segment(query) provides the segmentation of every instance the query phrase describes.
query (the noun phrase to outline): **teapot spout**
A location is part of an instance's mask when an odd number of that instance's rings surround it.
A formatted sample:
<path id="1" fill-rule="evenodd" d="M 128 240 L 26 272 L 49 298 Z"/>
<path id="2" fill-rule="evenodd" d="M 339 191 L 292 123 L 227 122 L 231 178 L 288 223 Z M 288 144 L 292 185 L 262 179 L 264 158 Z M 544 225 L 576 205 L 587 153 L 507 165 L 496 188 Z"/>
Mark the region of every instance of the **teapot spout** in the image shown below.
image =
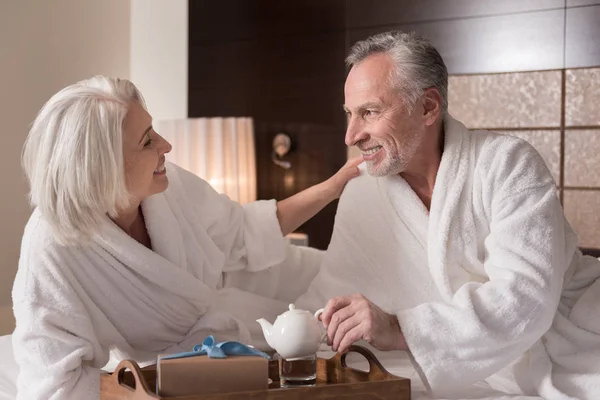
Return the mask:
<path id="1" fill-rule="evenodd" d="M 260 324 L 261 328 L 262 328 L 263 334 L 268 345 L 275 350 L 276 350 L 276 341 L 274 337 L 273 326 L 272 324 L 263 318 L 259 319 L 255 321 Z"/>

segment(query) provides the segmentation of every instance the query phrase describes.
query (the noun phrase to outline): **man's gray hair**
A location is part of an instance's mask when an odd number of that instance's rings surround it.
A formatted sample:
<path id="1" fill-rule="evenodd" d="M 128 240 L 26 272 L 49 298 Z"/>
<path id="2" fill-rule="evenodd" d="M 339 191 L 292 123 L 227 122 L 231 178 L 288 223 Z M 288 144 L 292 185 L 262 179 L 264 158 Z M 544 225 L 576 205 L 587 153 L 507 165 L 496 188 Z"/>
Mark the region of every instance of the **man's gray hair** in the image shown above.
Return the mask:
<path id="1" fill-rule="evenodd" d="M 390 31 L 374 35 L 353 45 L 346 60 L 348 66 L 352 67 L 371 55 L 381 53 L 389 54 L 396 66 L 395 73 L 391 78 L 393 84 L 400 92 L 407 102 L 410 111 L 426 89 L 436 88 L 440 94 L 442 103 L 442 114 L 447 113 L 448 103 L 448 72 L 442 57 L 434 46 L 425 38 L 413 32 L 409 33 L 398 31 Z"/>
<path id="2" fill-rule="evenodd" d="M 131 102 L 136 101 L 145 108 L 143 99 L 137 88 L 128 80 L 98 76 L 66 87 L 50 98 L 40 111 L 31 128 L 23 149 L 22 161 L 30 186 L 30 202 L 38 209 L 49 224 L 55 239 L 58 243 L 67 245 L 85 242 L 97 233 L 106 220 L 106 216 L 115 217 L 119 211 L 129 206 L 131 198 L 127 188 L 123 155 L 123 124 Z"/>

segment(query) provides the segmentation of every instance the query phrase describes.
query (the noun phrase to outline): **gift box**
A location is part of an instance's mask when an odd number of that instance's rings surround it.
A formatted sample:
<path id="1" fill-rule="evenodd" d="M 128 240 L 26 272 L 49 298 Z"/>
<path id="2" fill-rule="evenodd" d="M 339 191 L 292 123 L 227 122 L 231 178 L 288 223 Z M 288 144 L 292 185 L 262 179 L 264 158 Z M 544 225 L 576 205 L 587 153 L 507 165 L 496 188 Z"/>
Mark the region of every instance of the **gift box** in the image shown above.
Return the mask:
<path id="1" fill-rule="evenodd" d="M 191 352 L 159 356 L 157 364 L 157 395 L 165 397 L 171 397 L 191 395 L 201 395 L 227 393 L 246 391 L 267 390 L 268 386 L 268 355 L 253 348 L 237 342 L 229 342 L 215 343 L 214 337 L 210 336 L 199 346 L 195 346 Z"/>

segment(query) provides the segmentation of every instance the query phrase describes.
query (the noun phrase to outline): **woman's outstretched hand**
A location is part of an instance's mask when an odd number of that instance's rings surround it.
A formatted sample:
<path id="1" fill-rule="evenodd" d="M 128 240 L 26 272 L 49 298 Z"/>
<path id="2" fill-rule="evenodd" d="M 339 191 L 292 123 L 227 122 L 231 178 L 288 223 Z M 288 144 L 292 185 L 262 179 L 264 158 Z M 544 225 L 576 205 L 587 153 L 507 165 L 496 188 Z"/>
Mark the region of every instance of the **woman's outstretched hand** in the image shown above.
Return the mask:
<path id="1" fill-rule="evenodd" d="M 324 182 L 333 197 L 332 200 L 339 198 L 347 182 L 352 179 L 359 176 L 360 172 L 359 173 L 358 165 L 363 162 L 363 156 L 357 156 L 348 160 L 345 165 L 341 168 L 330 178 Z"/>
<path id="2" fill-rule="evenodd" d="M 339 198 L 347 182 L 360 174 L 357 166 L 362 162 L 362 157 L 356 157 L 347 161 L 345 165 L 329 179 L 302 191 L 292 196 L 277 203 L 277 216 L 283 236 L 292 232 L 316 214 L 332 201 Z"/>

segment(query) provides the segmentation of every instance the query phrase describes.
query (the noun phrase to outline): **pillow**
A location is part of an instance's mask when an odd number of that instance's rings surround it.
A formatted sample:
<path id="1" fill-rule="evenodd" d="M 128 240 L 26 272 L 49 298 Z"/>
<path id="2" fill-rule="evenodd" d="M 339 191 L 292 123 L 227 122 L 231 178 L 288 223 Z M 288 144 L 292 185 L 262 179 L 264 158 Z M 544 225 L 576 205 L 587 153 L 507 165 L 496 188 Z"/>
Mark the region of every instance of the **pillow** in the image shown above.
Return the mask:
<path id="1" fill-rule="evenodd" d="M 16 381 L 18 373 L 18 366 L 14 358 L 11 338 L 11 334 L 6 336 L 0 336 L 0 400 L 14 400 L 16 397 Z"/>

